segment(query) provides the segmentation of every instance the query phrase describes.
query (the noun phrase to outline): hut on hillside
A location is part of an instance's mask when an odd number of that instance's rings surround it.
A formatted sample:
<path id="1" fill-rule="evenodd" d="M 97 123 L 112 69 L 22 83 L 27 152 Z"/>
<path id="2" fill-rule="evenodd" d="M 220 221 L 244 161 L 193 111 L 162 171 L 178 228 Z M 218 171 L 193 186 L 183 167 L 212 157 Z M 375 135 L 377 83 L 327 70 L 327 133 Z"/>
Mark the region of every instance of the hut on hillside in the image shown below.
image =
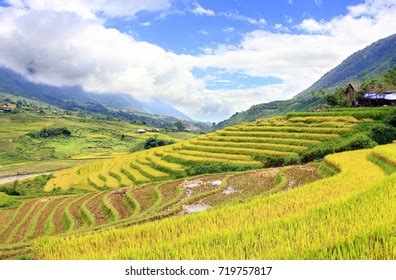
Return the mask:
<path id="1" fill-rule="evenodd" d="M 355 83 L 349 83 L 346 89 L 345 93 L 349 107 L 357 107 L 359 104 L 357 96 L 357 94 L 359 90 L 359 84 Z"/>
<path id="2" fill-rule="evenodd" d="M 5 113 L 10 113 L 14 111 L 15 111 L 16 107 L 14 104 L 2 104 L 4 105 L 0 105 L 0 110 L 4 112 Z"/>
<path id="3" fill-rule="evenodd" d="M 147 127 L 146 132 L 158 132 L 161 131 L 157 128 L 148 128 Z"/>

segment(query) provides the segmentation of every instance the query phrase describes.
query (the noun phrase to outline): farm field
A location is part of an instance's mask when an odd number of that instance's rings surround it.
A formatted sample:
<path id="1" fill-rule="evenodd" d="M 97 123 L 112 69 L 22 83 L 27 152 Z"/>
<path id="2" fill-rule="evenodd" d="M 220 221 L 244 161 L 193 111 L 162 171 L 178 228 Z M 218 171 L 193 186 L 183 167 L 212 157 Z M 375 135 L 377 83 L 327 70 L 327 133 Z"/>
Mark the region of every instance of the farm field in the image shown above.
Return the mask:
<path id="1" fill-rule="evenodd" d="M 262 195 L 243 203 L 228 204 L 200 213 L 178 217 L 173 217 L 120 229 L 112 229 L 75 236 L 43 237 L 34 242 L 32 254 L 39 259 L 396 259 L 395 223 L 396 219 L 396 173 L 385 172 L 383 166 L 388 165 L 394 167 L 396 143 L 370 149 L 352 151 L 329 155 L 325 159 L 326 164 L 338 170 L 338 174 L 283 192 L 279 192 L 269 196 Z M 372 160 L 380 155 L 381 165 Z"/>
<path id="2" fill-rule="evenodd" d="M 185 132 L 170 132 L 168 136 L 167 132 L 147 132 L 143 134 L 136 133 L 136 129 L 148 127 L 128 123 L 95 118 L 91 116 L 61 115 L 48 113 L 42 114 L 31 112 L 22 112 L 14 114 L 8 114 L 0 113 L 0 177 L 9 176 L 21 171 L 25 173 L 40 173 L 62 169 L 82 164 L 97 159 L 103 159 L 117 157 L 136 151 L 144 149 L 144 141 L 151 137 L 176 142 L 194 137 L 196 134 Z M 31 134 L 38 132 L 45 128 L 67 128 L 71 133 L 71 137 L 32 137 Z"/>
<path id="3" fill-rule="evenodd" d="M 0 167 L 0 174 L 26 170 L 42 170 L 54 168 L 52 162 L 62 165 L 64 169 L 32 178 L 24 179 L 0 185 L 0 259 L 229 259 L 311 259 L 365 259 L 390 259 L 395 257 L 392 223 L 396 218 L 383 213 L 393 213 L 394 196 L 388 188 L 394 185 L 396 144 L 376 145 L 382 141 L 389 141 L 387 120 L 392 111 L 382 109 L 380 119 L 376 110 L 355 117 L 344 111 L 345 115 L 314 115 L 310 113 L 260 119 L 191 138 L 191 133 L 160 133 L 155 135 L 177 143 L 139 151 L 122 151 L 138 137 L 141 142 L 153 133 L 137 135 L 130 124 L 107 122 L 103 125 L 97 120 L 79 119 L 75 117 L 48 118 L 58 124 L 46 123 L 46 127 L 70 127 L 72 137 L 41 139 L 32 139 L 51 145 L 56 152 L 56 141 L 62 142 L 63 157 L 55 159 L 16 163 Z M 85 149 L 78 141 L 92 137 L 92 128 L 102 144 L 107 143 L 109 151 L 105 159 L 97 154 L 78 154 L 76 150 L 67 148 L 65 142 L 77 140 L 73 147 Z M 109 254 L 108 239 L 116 240 L 114 253 Z M 15 139 L 31 138 L 21 125 L 21 135 Z M 172 235 L 178 236 L 177 245 L 171 245 Z M 376 208 L 372 213 L 367 210 L 371 204 Z M 113 145 L 117 141 L 125 145 Z M 141 230 L 148 234 L 142 237 Z"/>
<path id="4" fill-rule="evenodd" d="M 17 208 L 13 207 L 10 197 L 0 192 L 0 200 L 0 258 L 10 258 L 27 257 L 31 252 L 31 243 L 40 236 L 82 234 L 95 230 L 100 230 L 111 227 L 124 227 L 172 216 L 178 216 L 198 212 L 228 204 L 239 204 L 250 200 L 259 195 L 267 195 L 295 188 L 324 177 L 328 175 L 318 163 L 279 168 L 274 168 L 236 173 L 227 173 L 197 176 L 185 179 L 149 184 L 144 186 L 123 188 L 101 192 L 69 195 L 65 194 L 53 195 L 44 194 L 20 200 Z"/>
<path id="5" fill-rule="evenodd" d="M 58 189 L 67 190 L 71 188 L 77 188 L 89 191 L 99 191 L 172 179 L 201 174 L 231 171 L 236 171 L 294 164 L 319 159 L 327 154 L 340 151 L 375 146 L 374 142 L 361 133 L 369 127 L 375 125 L 376 121 L 367 118 L 359 119 L 349 116 L 327 116 L 313 117 L 309 115 L 294 117 L 276 117 L 265 119 L 260 119 L 253 123 L 240 124 L 171 145 L 138 152 L 106 160 L 98 161 L 53 173 L 53 178 L 46 183 L 45 190 L 50 191 Z"/>

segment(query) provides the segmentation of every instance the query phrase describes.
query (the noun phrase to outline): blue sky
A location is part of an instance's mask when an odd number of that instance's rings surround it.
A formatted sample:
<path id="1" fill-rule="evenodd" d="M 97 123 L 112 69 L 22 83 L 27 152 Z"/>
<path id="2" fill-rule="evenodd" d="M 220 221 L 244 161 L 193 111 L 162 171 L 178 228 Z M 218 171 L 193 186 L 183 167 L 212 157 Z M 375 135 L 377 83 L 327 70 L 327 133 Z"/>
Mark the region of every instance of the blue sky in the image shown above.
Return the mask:
<path id="1" fill-rule="evenodd" d="M 13 69 L 32 81 L 59 86 L 69 85 L 80 86 L 86 90 L 96 92 L 123 92 L 142 99 L 156 98 L 168 103 L 197 120 L 208 121 L 220 121 L 255 104 L 290 98 L 306 88 L 350 55 L 377 40 L 393 34 L 396 29 L 396 0 L 261 0 L 70 0 L 64 1 L 42 0 L 0 0 L 0 65 Z M 26 71 L 33 66 L 35 71 Z"/>
<path id="2" fill-rule="evenodd" d="M 313 18 L 319 20 L 328 20 L 336 16 L 346 13 L 348 6 L 364 2 L 356 0 L 335 1 L 331 0 L 267 0 L 263 1 L 251 0 L 215 0 L 185 1 L 172 1 L 171 8 L 165 12 L 161 11 L 157 12 L 141 11 L 133 18 L 119 18 L 108 21 L 106 25 L 117 29 L 123 32 L 130 33 L 136 38 L 156 44 L 167 50 L 180 54 L 200 54 L 204 48 L 213 47 L 219 44 L 238 44 L 246 33 L 259 29 L 271 30 L 277 33 L 276 24 L 280 24 L 289 28 L 291 33 L 300 32 L 291 28 L 297 23 L 307 18 Z M 192 12 L 196 5 L 214 12 L 215 16 L 204 16 Z M 265 24 L 257 24 L 249 23 L 248 18 L 255 20 L 265 19 Z"/>

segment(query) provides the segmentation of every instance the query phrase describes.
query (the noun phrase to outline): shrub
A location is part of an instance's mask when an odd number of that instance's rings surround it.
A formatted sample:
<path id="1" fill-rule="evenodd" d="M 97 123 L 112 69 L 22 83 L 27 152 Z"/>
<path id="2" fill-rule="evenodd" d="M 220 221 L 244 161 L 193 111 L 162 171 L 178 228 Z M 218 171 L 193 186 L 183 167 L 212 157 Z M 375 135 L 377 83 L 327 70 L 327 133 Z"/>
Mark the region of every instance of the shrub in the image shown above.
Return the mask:
<path id="1" fill-rule="evenodd" d="M 340 152 L 353 150 L 360 149 L 365 149 L 374 147 L 376 144 L 370 137 L 363 133 L 359 133 L 342 141 L 337 141 L 327 142 L 320 145 L 311 150 L 304 152 L 301 157 L 303 162 L 307 162 L 324 158 L 325 155 Z"/>
<path id="2" fill-rule="evenodd" d="M 297 164 L 299 161 L 299 157 L 297 156 L 285 156 L 281 157 L 277 156 L 257 156 L 253 158 L 262 162 L 264 162 L 264 166 L 265 168 L 272 167 L 277 167 L 290 165 Z"/>
<path id="3" fill-rule="evenodd" d="M 173 141 L 161 139 L 159 139 L 155 137 L 150 137 L 145 141 L 144 146 L 145 149 L 149 149 L 151 148 L 163 146 L 167 145 L 172 144 L 175 142 Z"/>
<path id="4" fill-rule="evenodd" d="M 391 116 L 386 119 L 386 122 L 391 126 L 395 128 L 396 128 L 396 114 L 392 114 Z"/>
<path id="5" fill-rule="evenodd" d="M 376 124 L 371 130 L 370 137 L 376 142 L 381 145 L 384 144 L 390 143 L 395 139 L 396 135 L 395 129 L 384 124 Z"/>
<path id="6" fill-rule="evenodd" d="M 133 145 L 129 147 L 129 152 L 132 153 L 140 151 L 145 149 L 145 141 L 137 140 L 134 143 L 133 141 Z"/>
<path id="7" fill-rule="evenodd" d="M 0 209 L 13 208 L 15 208 L 19 206 L 21 202 L 14 197 L 10 196 L 7 194 L 3 192 L 0 192 Z"/>
<path id="8" fill-rule="evenodd" d="M 365 149 L 374 147 L 376 143 L 373 142 L 367 135 L 363 134 L 357 134 L 343 143 L 343 144 L 336 148 L 335 152 L 339 152 L 353 150 L 361 149 Z"/>
<path id="9" fill-rule="evenodd" d="M 71 132 L 66 128 L 45 128 L 38 132 L 34 132 L 27 134 L 34 138 L 47 138 L 60 136 L 67 137 L 71 136 Z"/>
<path id="10" fill-rule="evenodd" d="M 237 165 L 228 164 L 220 163 L 201 162 L 197 162 L 192 164 L 187 168 L 186 173 L 190 176 L 202 174 L 216 173 L 229 172 L 242 171 L 250 169 L 249 167 Z"/>

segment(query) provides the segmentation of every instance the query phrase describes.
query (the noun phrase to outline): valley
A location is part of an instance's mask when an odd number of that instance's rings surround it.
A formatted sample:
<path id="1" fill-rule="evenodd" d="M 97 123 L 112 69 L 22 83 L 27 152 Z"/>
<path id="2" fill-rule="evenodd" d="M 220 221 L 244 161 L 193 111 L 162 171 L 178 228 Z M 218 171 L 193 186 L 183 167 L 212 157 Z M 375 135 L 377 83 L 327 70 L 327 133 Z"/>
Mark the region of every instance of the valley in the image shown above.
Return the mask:
<path id="1" fill-rule="evenodd" d="M 144 149 L 144 142 L 149 138 L 155 138 L 175 142 L 195 136 L 195 133 L 159 130 L 150 132 L 138 133 L 138 129 L 151 129 L 146 125 L 139 125 L 94 115 L 73 113 L 49 107 L 43 103 L 36 103 L 32 100 L 25 99 L 30 106 L 25 106 L 16 113 L 0 113 L 0 177 L 14 175 L 19 172 L 26 173 L 41 173 L 83 164 L 85 162 L 97 159 L 111 158 Z M 38 135 L 42 129 L 65 128 L 72 134 L 66 137 L 60 136 L 42 136 Z"/>

